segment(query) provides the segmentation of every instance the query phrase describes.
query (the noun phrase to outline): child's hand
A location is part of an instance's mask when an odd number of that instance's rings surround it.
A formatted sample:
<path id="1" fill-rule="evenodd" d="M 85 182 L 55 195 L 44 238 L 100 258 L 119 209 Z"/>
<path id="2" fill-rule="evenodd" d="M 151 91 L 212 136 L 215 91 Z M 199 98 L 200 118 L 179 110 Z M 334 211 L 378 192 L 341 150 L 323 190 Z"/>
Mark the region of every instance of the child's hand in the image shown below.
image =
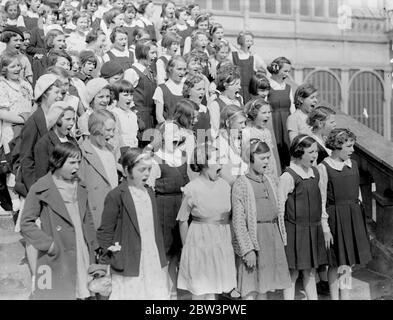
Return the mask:
<path id="1" fill-rule="evenodd" d="M 243 257 L 243 260 L 247 267 L 252 269 L 252 268 L 256 267 L 256 255 L 254 250 L 252 250 Z"/>
<path id="2" fill-rule="evenodd" d="M 325 244 L 327 250 L 330 249 L 330 245 L 333 245 L 334 244 L 332 235 L 330 231 L 328 232 L 324 232 L 324 236 Z"/>

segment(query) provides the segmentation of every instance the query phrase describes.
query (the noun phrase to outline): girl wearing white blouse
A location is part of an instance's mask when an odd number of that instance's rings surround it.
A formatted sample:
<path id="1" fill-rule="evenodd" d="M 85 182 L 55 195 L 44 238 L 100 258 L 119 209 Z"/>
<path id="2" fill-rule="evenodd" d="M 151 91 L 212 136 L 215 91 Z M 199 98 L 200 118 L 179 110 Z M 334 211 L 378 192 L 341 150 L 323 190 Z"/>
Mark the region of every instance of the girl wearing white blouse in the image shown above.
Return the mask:
<path id="1" fill-rule="evenodd" d="M 333 129 L 326 140 L 326 146 L 332 150 L 331 156 L 325 159 L 318 167 L 321 179 L 319 183 L 322 201 L 322 225 L 326 247 L 328 252 L 329 268 L 328 274 L 331 299 L 336 300 L 341 299 L 348 300 L 349 288 L 342 286 L 353 265 L 360 264 L 365 264 L 371 260 L 370 246 L 364 213 L 361 204 L 359 190 L 359 175 L 357 163 L 350 158 L 354 151 L 356 136 L 347 129 Z"/>
<path id="2" fill-rule="evenodd" d="M 318 90 L 312 85 L 307 83 L 299 86 L 295 93 L 294 100 L 296 111 L 288 117 L 287 122 L 287 127 L 290 141 L 292 142 L 295 137 L 300 134 L 305 134 L 312 135 L 310 125 L 307 124 L 307 117 L 312 110 L 317 106 L 318 100 Z"/>

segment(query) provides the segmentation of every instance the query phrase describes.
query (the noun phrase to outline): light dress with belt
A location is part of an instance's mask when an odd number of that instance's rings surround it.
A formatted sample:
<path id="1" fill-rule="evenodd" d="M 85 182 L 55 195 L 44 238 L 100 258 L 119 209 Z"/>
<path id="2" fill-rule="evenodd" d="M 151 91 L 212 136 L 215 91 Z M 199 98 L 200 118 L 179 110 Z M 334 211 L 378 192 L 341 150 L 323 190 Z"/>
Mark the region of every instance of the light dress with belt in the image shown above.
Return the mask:
<path id="1" fill-rule="evenodd" d="M 112 292 L 110 296 L 110 300 L 170 300 L 169 283 L 169 277 L 167 267 L 161 268 L 160 260 L 155 238 L 152 205 L 150 197 L 146 189 L 141 189 L 131 186 L 129 188 L 135 207 L 141 238 L 141 255 L 139 276 L 135 277 L 127 277 L 120 275 L 112 274 Z"/>
<path id="2" fill-rule="evenodd" d="M 199 176 L 190 182 L 183 188 L 184 198 L 177 219 L 180 221 L 188 221 L 190 213 L 193 219 L 189 227 L 185 243 L 183 247 L 179 269 L 178 282 L 178 288 L 190 291 L 193 295 L 214 294 L 218 294 L 229 292 L 236 287 L 236 272 L 234 251 L 232 245 L 231 233 L 229 221 L 229 213 L 231 210 L 231 192 L 229 184 L 221 178 L 213 183 L 204 182 L 204 178 Z"/>

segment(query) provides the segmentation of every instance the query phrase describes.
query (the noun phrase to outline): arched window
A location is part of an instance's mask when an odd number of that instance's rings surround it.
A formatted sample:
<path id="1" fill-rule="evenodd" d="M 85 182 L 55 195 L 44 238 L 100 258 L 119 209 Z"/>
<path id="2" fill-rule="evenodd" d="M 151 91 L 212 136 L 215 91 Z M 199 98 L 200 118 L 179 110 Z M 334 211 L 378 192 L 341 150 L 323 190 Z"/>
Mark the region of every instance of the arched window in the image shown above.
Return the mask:
<path id="1" fill-rule="evenodd" d="M 380 134 L 383 135 L 384 131 L 384 112 L 383 108 L 384 98 L 384 91 L 383 84 L 376 74 L 366 71 L 368 72 L 362 72 L 355 74 L 350 83 L 349 98 L 349 107 L 348 111 L 350 115 L 360 122 L 366 125 Z"/>
<path id="2" fill-rule="evenodd" d="M 313 72 L 305 78 L 305 82 L 311 83 L 315 87 L 318 89 L 319 97 L 319 101 L 322 103 L 327 103 L 330 105 L 339 109 L 341 108 L 341 87 L 339 82 L 335 76 L 331 72 L 322 70 L 320 71 Z"/>

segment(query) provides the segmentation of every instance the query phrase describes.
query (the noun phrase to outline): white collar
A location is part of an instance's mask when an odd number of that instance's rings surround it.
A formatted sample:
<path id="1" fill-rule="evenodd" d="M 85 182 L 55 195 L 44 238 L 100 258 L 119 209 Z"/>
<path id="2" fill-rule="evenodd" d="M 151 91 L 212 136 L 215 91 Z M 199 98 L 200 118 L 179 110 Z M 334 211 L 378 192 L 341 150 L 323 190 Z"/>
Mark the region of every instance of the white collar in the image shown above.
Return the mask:
<path id="1" fill-rule="evenodd" d="M 176 25 L 178 30 L 181 31 L 187 30 L 188 29 L 187 24 L 182 25 L 182 24 L 177 23 Z"/>
<path id="2" fill-rule="evenodd" d="M 199 107 L 199 111 L 197 112 L 202 113 L 206 113 L 207 111 L 207 107 L 202 104 L 200 104 Z"/>
<path id="3" fill-rule="evenodd" d="M 282 83 L 281 84 L 271 78 L 269 79 L 271 87 L 271 88 L 275 90 L 281 90 L 285 89 L 286 85 L 286 82 L 285 81 Z"/>
<path id="4" fill-rule="evenodd" d="M 346 166 L 350 168 L 352 168 L 352 163 L 351 159 L 347 159 L 346 161 L 342 161 L 333 159 L 330 157 L 329 157 L 324 160 L 324 161 L 331 167 L 336 170 L 341 171 L 343 170 L 344 166 Z"/>
<path id="5" fill-rule="evenodd" d="M 143 73 L 145 71 L 146 67 L 140 63 L 139 62 L 135 62 L 133 65 L 140 71 Z"/>
<path id="6" fill-rule="evenodd" d="M 176 95 L 182 95 L 183 86 L 185 78 L 182 79 L 184 79 L 181 83 L 177 84 L 173 81 L 174 80 L 168 79 L 165 83 L 165 84 L 172 93 Z"/>
<path id="7" fill-rule="evenodd" d="M 300 166 L 295 163 L 296 162 L 291 161 L 290 165 L 289 167 L 297 174 L 303 179 L 315 178 L 313 177 L 315 177 L 313 169 L 311 168 L 312 167 L 308 168 L 308 172 L 307 172 Z"/>
<path id="8" fill-rule="evenodd" d="M 30 18 L 39 18 L 39 16 L 37 12 L 33 12 L 29 10 L 26 12 L 26 16 Z"/>
<path id="9" fill-rule="evenodd" d="M 177 149 L 172 153 L 171 154 L 166 152 L 161 149 L 159 149 L 155 154 L 156 156 L 165 161 L 165 163 L 172 167 L 178 167 L 182 165 L 183 163 L 183 158 L 182 160 L 183 155 L 180 149 Z"/>
<path id="10" fill-rule="evenodd" d="M 231 99 L 226 96 L 222 94 L 220 94 L 218 98 L 227 104 L 234 104 L 238 106 L 240 106 L 240 105 L 239 101 L 235 98 L 236 99 Z"/>
<path id="11" fill-rule="evenodd" d="M 129 50 L 119 51 L 118 49 L 114 48 L 113 47 L 110 51 L 117 57 L 129 57 Z"/>
<path id="12" fill-rule="evenodd" d="M 16 19 L 15 20 L 7 19 L 7 24 L 10 25 L 16 26 L 19 27 L 25 27 L 25 25 L 24 20 L 22 15 L 18 15 L 20 16 Z"/>

